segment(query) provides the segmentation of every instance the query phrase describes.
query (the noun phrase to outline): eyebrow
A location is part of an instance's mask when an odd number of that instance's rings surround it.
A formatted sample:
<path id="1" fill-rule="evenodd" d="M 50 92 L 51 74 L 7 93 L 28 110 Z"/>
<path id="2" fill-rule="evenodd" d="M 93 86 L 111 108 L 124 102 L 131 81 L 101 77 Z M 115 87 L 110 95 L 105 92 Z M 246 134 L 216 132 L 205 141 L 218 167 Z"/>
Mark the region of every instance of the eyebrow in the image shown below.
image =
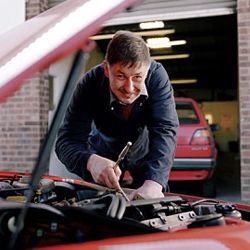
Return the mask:
<path id="1" fill-rule="evenodd" d="M 126 75 L 126 73 L 120 70 L 118 70 L 117 73 L 120 74 Z M 142 74 L 142 72 L 137 72 L 139 73 L 136 73 L 132 76 L 141 76 Z"/>
<path id="2" fill-rule="evenodd" d="M 119 70 L 116 72 L 118 73 L 126 75 L 125 74 L 123 71 Z"/>

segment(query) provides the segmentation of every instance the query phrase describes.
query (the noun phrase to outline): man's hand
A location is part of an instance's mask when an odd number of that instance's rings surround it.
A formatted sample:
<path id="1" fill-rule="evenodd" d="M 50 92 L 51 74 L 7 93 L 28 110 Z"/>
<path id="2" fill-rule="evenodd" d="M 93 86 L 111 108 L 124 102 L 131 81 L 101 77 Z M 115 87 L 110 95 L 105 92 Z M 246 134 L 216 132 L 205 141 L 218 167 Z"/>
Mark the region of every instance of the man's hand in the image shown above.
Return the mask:
<path id="1" fill-rule="evenodd" d="M 110 188 L 113 188 L 117 190 L 121 190 L 121 188 L 119 183 L 119 179 L 121 175 L 121 171 L 119 167 L 117 167 L 114 171 L 115 162 L 106 158 L 94 154 L 90 156 L 90 157 L 87 164 L 87 168 L 90 172 L 95 182 L 99 184 L 104 185 Z"/>
<path id="2" fill-rule="evenodd" d="M 158 183 L 154 181 L 150 180 L 146 180 L 143 185 L 139 188 L 135 190 L 129 194 L 129 199 L 132 200 L 138 195 L 144 198 L 144 199 L 157 198 L 164 197 L 164 195 L 162 192 L 162 186 Z"/>

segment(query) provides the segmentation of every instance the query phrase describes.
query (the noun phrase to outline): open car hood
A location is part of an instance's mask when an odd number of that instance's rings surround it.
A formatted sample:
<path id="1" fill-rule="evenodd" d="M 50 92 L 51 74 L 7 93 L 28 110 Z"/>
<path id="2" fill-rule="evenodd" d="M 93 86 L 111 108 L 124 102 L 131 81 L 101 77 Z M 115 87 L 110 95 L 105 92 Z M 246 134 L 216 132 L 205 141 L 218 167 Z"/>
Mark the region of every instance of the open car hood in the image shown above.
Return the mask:
<path id="1" fill-rule="evenodd" d="M 91 44 L 88 43 L 88 38 L 97 32 L 103 22 L 116 13 L 130 6 L 137 1 L 133 0 L 110 0 L 106 1 L 100 0 L 67 0 L 61 4 L 29 20 L 0 36 L 0 44 L 1 48 L 0 53 L 0 102 L 1 102 L 16 91 L 21 86 L 24 79 L 30 76 L 35 72 L 40 70 L 57 60 L 80 48 L 87 50 L 91 48 Z"/>

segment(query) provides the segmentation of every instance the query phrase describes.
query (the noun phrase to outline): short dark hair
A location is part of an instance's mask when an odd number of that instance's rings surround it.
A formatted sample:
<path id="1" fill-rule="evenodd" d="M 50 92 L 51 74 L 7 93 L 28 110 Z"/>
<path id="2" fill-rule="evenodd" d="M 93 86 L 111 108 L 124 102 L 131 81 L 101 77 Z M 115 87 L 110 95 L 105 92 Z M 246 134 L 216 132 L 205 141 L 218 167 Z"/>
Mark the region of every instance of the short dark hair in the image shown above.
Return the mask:
<path id="1" fill-rule="evenodd" d="M 121 63 L 125 65 L 129 64 L 133 65 L 139 62 L 142 63 L 150 63 L 150 54 L 149 49 L 146 44 L 142 37 L 139 36 L 129 31 L 117 31 L 108 45 L 105 58 L 107 62 L 111 65 L 117 63 Z"/>

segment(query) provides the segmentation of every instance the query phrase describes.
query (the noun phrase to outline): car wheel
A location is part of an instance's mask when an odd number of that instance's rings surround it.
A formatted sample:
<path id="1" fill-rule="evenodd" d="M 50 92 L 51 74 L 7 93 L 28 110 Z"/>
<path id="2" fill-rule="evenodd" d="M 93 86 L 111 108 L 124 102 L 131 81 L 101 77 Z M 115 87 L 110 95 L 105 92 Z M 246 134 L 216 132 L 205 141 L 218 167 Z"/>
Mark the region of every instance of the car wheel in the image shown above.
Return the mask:
<path id="1" fill-rule="evenodd" d="M 203 196 L 210 198 L 214 198 L 216 195 L 216 177 L 214 176 L 208 180 L 205 180 L 203 183 L 203 189 L 202 187 L 203 192 Z"/>

